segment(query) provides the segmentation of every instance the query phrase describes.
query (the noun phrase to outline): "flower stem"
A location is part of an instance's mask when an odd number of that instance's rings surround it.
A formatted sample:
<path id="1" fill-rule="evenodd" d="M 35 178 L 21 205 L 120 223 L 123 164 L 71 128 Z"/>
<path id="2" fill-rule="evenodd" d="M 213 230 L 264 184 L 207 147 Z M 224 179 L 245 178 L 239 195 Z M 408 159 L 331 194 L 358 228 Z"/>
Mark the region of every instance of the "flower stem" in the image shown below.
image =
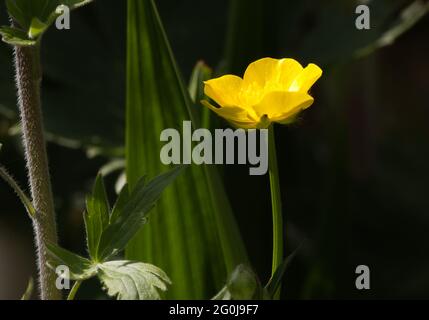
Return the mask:
<path id="1" fill-rule="evenodd" d="M 283 261 L 283 224 L 282 207 L 280 186 L 279 179 L 277 158 L 275 138 L 274 125 L 269 126 L 268 142 L 269 150 L 269 171 L 271 195 L 273 222 L 273 248 L 272 271 L 273 276 L 277 269 L 282 263 Z M 277 299 L 280 297 L 280 286 L 275 295 Z"/>
<path id="2" fill-rule="evenodd" d="M 74 300 L 75 298 L 75 296 L 81 285 L 82 281 L 79 281 L 79 280 L 75 282 L 72 288 L 69 293 L 69 294 L 67 298 L 67 300 Z"/>
<path id="3" fill-rule="evenodd" d="M 43 124 L 40 95 L 42 75 L 40 59 L 40 44 L 32 47 L 15 46 L 15 63 L 21 121 L 22 127 L 22 135 L 32 199 L 36 214 L 33 219 L 33 224 L 37 249 L 38 260 L 39 280 L 42 300 L 54 300 L 61 299 L 61 295 L 55 286 L 56 278 L 55 272 L 47 267 L 46 263 L 48 258 L 46 243 L 57 243 L 56 225 L 52 192 L 51 188 Z"/>

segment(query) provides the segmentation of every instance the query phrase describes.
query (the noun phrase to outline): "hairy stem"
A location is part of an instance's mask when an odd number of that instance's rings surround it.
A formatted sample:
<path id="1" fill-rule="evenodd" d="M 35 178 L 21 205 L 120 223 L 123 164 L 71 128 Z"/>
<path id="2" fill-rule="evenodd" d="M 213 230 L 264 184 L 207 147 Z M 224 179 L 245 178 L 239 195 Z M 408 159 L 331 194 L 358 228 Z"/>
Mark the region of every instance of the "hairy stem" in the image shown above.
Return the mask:
<path id="1" fill-rule="evenodd" d="M 273 249 L 272 272 L 273 276 L 283 261 L 283 222 L 282 207 L 280 186 L 279 179 L 276 148 L 275 140 L 274 125 L 270 125 L 269 130 L 269 170 L 270 184 L 272 205 L 273 225 Z M 280 298 L 280 286 L 275 294 L 275 298 Z"/>
<path id="2" fill-rule="evenodd" d="M 61 295 L 55 285 L 56 276 L 54 271 L 48 268 L 46 264 L 48 256 L 45 243 L 57 243 L 56 225 L 52 191 L 50 181 L 41 107 L 40 91 L 42 76 L 40 57 L 40 45 L 32 47 L 15 47 L 16 76 L 18 91 L 20 113 L 26 161 L 33 205 L 37 213 L 33 219 L 34 232 L 38 258 L 39 280 L 41 295 L 41 300 L 53 300 L 60 299 Z"/>

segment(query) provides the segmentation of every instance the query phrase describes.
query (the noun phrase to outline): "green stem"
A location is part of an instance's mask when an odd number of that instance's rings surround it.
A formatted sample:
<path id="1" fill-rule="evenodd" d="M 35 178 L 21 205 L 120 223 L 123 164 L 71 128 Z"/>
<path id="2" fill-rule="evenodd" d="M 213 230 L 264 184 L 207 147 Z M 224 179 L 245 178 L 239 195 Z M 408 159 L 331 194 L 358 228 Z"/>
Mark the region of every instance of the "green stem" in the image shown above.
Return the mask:
<path id="1" fill-rule="evenodd" d="M 56 224 L 52 191 L 50 181 L 42 114 L 40 93 L 41 89 L 42 73 L 40 59 L 40 44 L 30 47 L 15 46 L 15 58 L 16 78 L 18 90 L 19 105 L 22 128 L 22 135 L 32 200 L 36 213 L 33 219 L 33 223 L 38 260 L 39 280 L 42 300 L 54 300 L 61 299 L 61 293 L 56 287 L 56 273 L 47 266 L 48 255 L 46 243 L 57 244 Z"/>
<path id="2" fill-rule="evenodd" d="M 276 271 L 283 261 L 283 224 L 282 207 L 280 186 L 279 179 L 277 158 L 275 138 L 274 125 L 269 126 L 268 140 L 269 152 L 269 171 L 271 195 L 272 204 L 273 226 L 273 248 L 272 271 L 272 275 L 274 275 Z M 279 288 L 276 293 L 275 297 L 279 299 L 281 287 Z"/>
<path id="3" fill-rule="evenodd" d="M 76 281 L 73 286 L 69 293 L 68 298 L 67 296 L 67 300 L 74 300 L 75 298 L 75 296 L 77 292 L 81 285 L 82 281 Z"/>

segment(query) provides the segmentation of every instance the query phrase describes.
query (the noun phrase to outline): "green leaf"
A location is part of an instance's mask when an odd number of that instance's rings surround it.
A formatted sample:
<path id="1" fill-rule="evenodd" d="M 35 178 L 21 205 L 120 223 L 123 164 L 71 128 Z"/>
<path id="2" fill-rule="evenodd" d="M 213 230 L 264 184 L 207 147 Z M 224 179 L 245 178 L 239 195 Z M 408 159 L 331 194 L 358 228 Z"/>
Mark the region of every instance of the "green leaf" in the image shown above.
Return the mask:
<path id="1" fill-rule="evenodd" d="M 198 103 L 205 98 L 204 89 L 204 81 L 211 79 L 213 74 L 212 69 L 207 66 L 203 61 L 199 61 L 194 68 L 191 77 L 189 85 L 189 91 L 190 97 L 194 103 Z M 199 108 L 199 112 L 197 113 L 200 119 L 202 127 L 209 128 L 210 124 L 210 116 L 211 114 L 209 108 Z"/>
<path id="2" fill-rule="evenodd" d="M 6 43 L 16 46 L 33 46 L 38 42 L 34 41 L 36 40 L 28 39 L 26 33 L 21 30 L 15 28 L 4 26 L 0 28 L 0 35 L 2 36 L 2 40 Z"/>
<path id="3" fill-rule="evenodd" d="M 184 167 L 180 166 L 172 170 L 157 177 L 145 185 L 145 179 L 143 178 L 139 181 L 126 202 L 125 199 L 119 199 L 120 203 L 118 202 L 116 210 L 110 224 L 103 233 L 100 241 L 99 250 L 99 255 L 100 259 L 104 260 L 119 251 L 123 250 L 128 243 L 147 221 L 147 217 L 149 212 L 155 205 L 165 188 L 171 184 L 181 172 Z"/>
<path id="4" fill-rule="evenodd" d="M 194 103 L 199 101 L 204 98 L 204 84 L 203 82 L 208 80 L 212 78 L 213 73 L 211 68 L 206 65 L 203 61 L 199 61 L 195 66 L 193 71 L 191 77 L 189 84 L 189 91 L 190 97 Z M 205 108 L 201 110 L 207 110 Z"/>
<path id="5" fill-rule="evenodd" d="M 87 259 L 73 253 L 56 245 L 47 243 L 47 251 L 49 256 L 48 265 L 51 269 L 56 270 L 57 267 L 62 265 L 68 267 L 70 272 L 69 277 L 70 280 L 85 280 L 90 278 L 94 276 L 97 272 L 96 267 Z"/>
<path id="6" fill-rule="evenodd" d="M 68 6 L 72 10 L 92 2 L 92 0 L 13 0 L 6 0 L 7 9 L 12 18 L 17 22 L 24 33 L 27 34 L 30 39 L 37 39 L 44 33 L 60 14 L 57 10 L 58 7 L 64 5 Z"/>
<path id="7" fill-rule="evenodd" d="M 269 281 L 265 288 L 265 289 L 267 293 L 270 298 L 274 297 L 275 294 L 280 286 L 285 273 L 292 260 L 293 260 L 299 250 L 299 248 L 298 248 L 290 255 L 289 255 L 277 269 L 274 274 Z"/>
<path id="8" fill-rule="evenodd" d="M 45 31 L 48 27 L 48 25 L 41 21 L 36 17 L 37 18 L 33 18 L 29 29 L 28 36 L 31 39 L 35 39 Z"/>
<path id="9" fill-rule="evenodd" d="M 28 34 L 32 24 L 33 19 L 37 18 L 40 22 L 46 23 L 51 15 L 55 10 L 58 5 L 59 0 L 34 0 L 30 1 L 26 0 L 6 0 L 6 3 L 9 14 L 17 21 L 22 29 Z"/>
<path id="10" fill-rule="evenodd" d="M 61 4 L 68 6 L 69 8 L 73 10 L 91 3 L 94 0 L 59 0 L 58 2 Z"/>
<path id="11" fill-rule="evenodd" d="M 86 228 L 88 250 L 90 255 L 93 260 L 98 261 L 98 248 L 103 231 L 109 226 L 109 220 L 110 208 L 102 176 L 98 174 L 92 193 L 87 197 L 86 202 L 87 211 L 84 215 L 84 219 Z"/>
<path id="12" fill-rule="evenodd" d="M 69 148 L 76 148 L 97 146 L 107 156 L 123 157 L 125 129 L 124 112 L 125 62 L 125 52 L 121 49 L 125 44 L 124 26 L 125 22 L 125 14 L 118 15 L 118 12 L 126 13 L 126 1 L 110 1 L 105 5 L 99 1 L 87 8 L 81 8 L 89 14 L 82 12 L 71 16 L 72 29 L 70 32 L 53 30 L 43 44 L 43 72 L 45 81 L 43 99 L 44 120 L 48 141 L 63 145 Z M 12 125 L 18 126 L 19 115 L 16 105 L 16 91 L 13 80 L 14 74 L 10 46 L 0 45 L 0 114 L 4 115 L 10 119 Z M 112 41 L 106 41 L 98 35 L 107 33 Z M 64 60 L 64 56 L 73 56 L 73 59 Z M 3 13 L 3 22 L 7 23 L 7 19 Z M 18 131 L 8 130 L 9 135 Z M 56 83 L 55 87 L 50 85 L 51 81 Z M 83 52 L 91 52 L 90 56 Z M 94 94 L 100 91 L 104 94 Z M 67 77 L 62 76 L 67 73 Z"/>
<path id="13" fill-rule="evenodd" d="M 98 276 L 105 287 L 109 296 L 116 297 L 120 300 L 160 300 L 160 295 L 159 291 L 167 291 L 167 284 L 171 284 L 171 282 L 167 275 L 160 269 L 154 265 L 139 262 L 123 261 L 111 261 L 98 265 L 99 271 Z"/>
<path id="14" fill-rule="evenodd" d="M 222 184 L 214 167 L 202 166 L 192 166 L 165 193 L 158 203 L 149 222 L 127 247 L 126 253 L 127 259 L 150 262 L 160 267 L 168 273 L 175 285 L 167 292 L 167 299 L 203 299 L 212 296 L 238 264 L 247 262 L 247 255 Z M 160 162 L 159 153 L 163 145 L 159 138 L 161 131 L 167 128 L 174 128 L 180 131 L 184 120 L 192 120 L 194 127 L 198 127 L 200 122 L 196 110 L 202 106 L 193 105 L 180 75 L 154 2 L 150 0 L 128 0 L 127 99 L 127 141 L 126 145 L 127 165 L 127 181 L 131 189 L 135 188 L 138 178 L 164 171 L 166 167 Z"/>
<path id="15" fill-rule="evenodd" d="M 34 282 L 33 278 L 30 277 L 27 287 L 24 293 L 21 298 L 21 300 L 30 300 L 33 292 L 34 286 Z"/>
<path id="16" fill-rule="evenodd" d="M 227 286 L 225 286 L 210 300 L 232 300 L 232 297 L 230 292 L 229 291 Z"/>
<path id="17" fill-rule="evenodd" d="M 110 218 L 110 223 L 111 223 L 117 219 L 119 215 L 123 212 L 125 205 L 128 203 L 130 196 L 129 188 L 127 184 L 125 184 L 122 189 L 118 196 L 117 200 L 113 208 Z M 143 177 L 141 182 L 143 185 L 145 180 Z"/>
<path id="18" fill-rule="evenodd" d="M 250 268 L 245 265 L 239 265 L 234 271 L 231 275 L 227 285 L 227 287 L 231 295 L 234 300 L 249 300 L 254 299 L 259 297 L 261 292 L 262 292 L 260 283 L 258 278 L 251 268 Z"/>
<path id="19" fill-rule="evenodd" d="M 6 3 L 7 9 L 12 18 L 14 18 L 24 29 L 28 21 L 28 15 L 30 8 L 29 6 L 28 8 L 29 1 L 20 0 L 6 0 Z"/>
<path id="20" fill-rule="evenodd" d="M 239 265 L 232 273 L 229 278 L 226 285 L 212 300 L 259 300 L 263 298 L 263 289 L 257 276 L 249 266 L 243 265 Z"/>

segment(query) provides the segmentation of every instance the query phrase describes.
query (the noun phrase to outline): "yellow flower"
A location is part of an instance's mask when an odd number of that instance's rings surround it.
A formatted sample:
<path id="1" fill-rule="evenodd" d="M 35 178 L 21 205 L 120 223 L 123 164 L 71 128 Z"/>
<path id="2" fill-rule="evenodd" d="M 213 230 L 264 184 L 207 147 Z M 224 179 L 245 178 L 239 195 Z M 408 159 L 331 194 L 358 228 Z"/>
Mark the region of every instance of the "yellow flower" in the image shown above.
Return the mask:
<path id="1" fill-rule="evenodd" d="M 322 71 L 316 64 L 309 64 L 305 69 L 295 59 L 282 59 L 264 58 L 249 65 L 243 79 L 233 75 L 226 75 L 219 78 L 210 80 L 205 82 L 205 94 L 218 104 L 219 108 L 215 107 L 207 101 L 202 101 L 203 104 L 227 120 L 236 127 L 248 129 L 253 128 L 267 128 L 273 122 L 288 124 L 292 122 L 300 111 L 311 106 L 314 100 L 307 92 L 322 75 Z"/>

